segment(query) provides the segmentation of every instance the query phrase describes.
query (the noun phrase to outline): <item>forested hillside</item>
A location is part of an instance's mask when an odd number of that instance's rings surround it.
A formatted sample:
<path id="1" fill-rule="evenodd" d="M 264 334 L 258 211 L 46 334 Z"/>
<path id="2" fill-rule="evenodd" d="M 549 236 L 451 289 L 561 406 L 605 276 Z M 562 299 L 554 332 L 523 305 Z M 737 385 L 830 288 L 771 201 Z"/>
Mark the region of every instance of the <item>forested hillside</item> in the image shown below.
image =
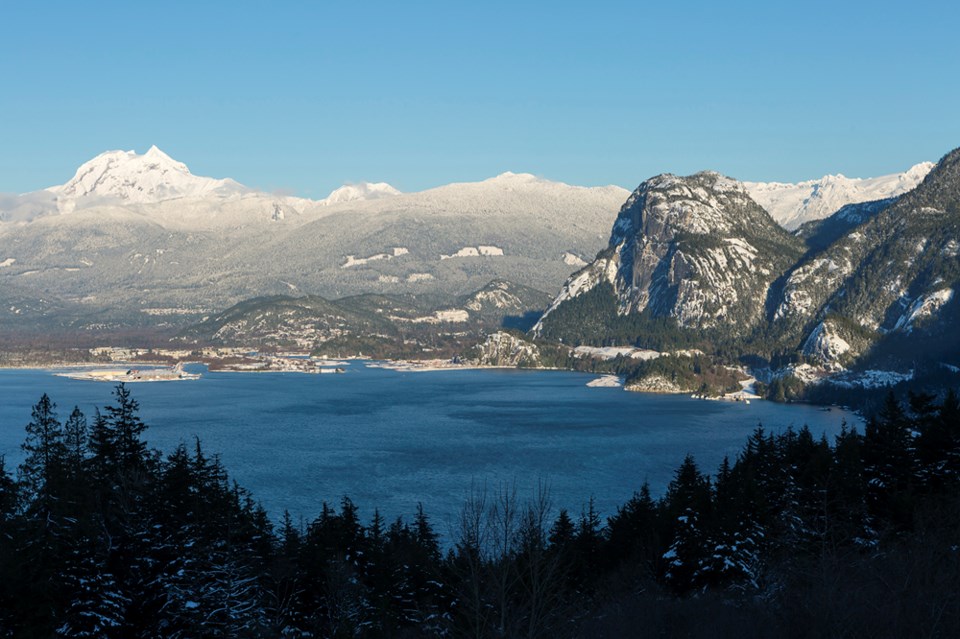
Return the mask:
<path id="1" fill-rule="evenodd" d="M 303 526 L 290 516 L 273 523 L 250 495 L 230 481 L 225 468 L 196 441 L 164 455 L 148 447 L 137 401 L 123 385 L 116 387 L 113 403 L 89 418 L 74 409 L 62 422 L 53 401 L 44 395 L 32 410 L 23 446 L 25 461 L 18 469 L 0 468 L 0 637 L 611 637 L 634 636 L 693 637 L 960 637 L 960 403 L 953 393 L 940 403 L 927 396 L 913 396 L 903 405 L 890 398 L 860 433 L 846 429 L 832 443 L 804 429 L 774 435 L 758 427 L 735 460 L 726 460 L 713 477 L 687 457 L 663 497 L 640 484 L 634 497 L 606 519 L 595 511 L 587 494 L 583 511 L 551 503 L 547 489 L 524 501 L 508 488 L 472 494 L 453 537 L 440 539 L 423 506 L 408 520 L 359 519 L 357 506 L 346 496 Z"/>

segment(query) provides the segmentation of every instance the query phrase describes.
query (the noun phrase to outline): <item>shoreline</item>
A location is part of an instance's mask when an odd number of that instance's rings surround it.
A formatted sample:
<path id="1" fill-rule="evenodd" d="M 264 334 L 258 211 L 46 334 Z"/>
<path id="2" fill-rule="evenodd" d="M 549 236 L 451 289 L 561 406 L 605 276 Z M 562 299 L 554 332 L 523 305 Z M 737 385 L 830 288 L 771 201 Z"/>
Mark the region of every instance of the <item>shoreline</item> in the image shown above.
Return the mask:
<path id="1" fill-rule="evenodd" d="M 628 385 L 625 377 L 615 374 L 554 367 L 522 367 L 502 365 L 467 364 L 455 364 L 447 360 L 388 360 L 377 360 L 365 357 L 344 357 L 335 359 L 302 357 L 298 355 L 289 359 L 311 361 L 321 365 L 343 367 L 355 362 L 363 363 L 363 367 L 405 373 L 420 373 L 487 370 L 550 371 L 570 372 L 593 376 L 585 385 L 591 388 L 616 388 L 626 392 L 660 395 L 684 395 L 692 399 L 702 401 L 719 401 L 748 404 L 765 399 L 755 393 L 756 378 L 752 376 L 739 382 L 741 390 L 710 397 L 702 396 L 688 389 L 635 390 Z M 116 367 L 132 368 L 140 366 L 163 370 L 173 369 L 169 362 L 118 362 L 105 363 L 78 363 L 32 366 L 0 366 L 0 370 L 41 370 L 60 377 L 85 381 L 136 383 L 178 381 L 194 381 L 199 374 L 189 373 L 187 377 L 162 376 L 139 378 L 129 378 Z M 201 365 L 207 367 L 204 374 L 221 373 L 259 373 L 315 375 L 344 374 L 350 370 L 306 370 L 294 367 L 286 368 L 211 368 L 212 363 L 199 360 L 185 360 L 174 365 Z M 114 370 L 117 374 L 110 377 L 80 373 L 85 369 L 91 372 Z"/>

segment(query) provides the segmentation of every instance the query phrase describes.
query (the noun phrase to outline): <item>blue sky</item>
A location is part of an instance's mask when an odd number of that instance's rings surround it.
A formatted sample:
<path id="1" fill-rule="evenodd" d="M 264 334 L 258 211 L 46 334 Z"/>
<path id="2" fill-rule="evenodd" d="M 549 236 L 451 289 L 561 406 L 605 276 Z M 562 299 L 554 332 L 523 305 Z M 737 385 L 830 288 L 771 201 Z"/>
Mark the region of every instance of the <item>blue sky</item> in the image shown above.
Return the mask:
<path id="1" fill-rule="evenodd" d="M 251 186 L 320 198 L 344 182 L 387 181 L 408 192 L 454 181 L 476 181 L 510 169 L 577 184 L 618 184 L 630 188 L 655 173 L 715 169 L 741 179 L 794 181 L 834 173 L 867 177 L 901 170 L 921 160 L 934 160 L 960 144 L 960 49 L 956 42 L 960 11 L 954 3 L 855 3 L 689 2 L 683 3 L 605 2 L 410 2 L 116 2 L 4 2 L 0 12 L 0 192 L 27 191 L 67 181 L 80 163 L 109 148 L 145 150 L 153 143 L 201 175 L 234 178 Z"/>

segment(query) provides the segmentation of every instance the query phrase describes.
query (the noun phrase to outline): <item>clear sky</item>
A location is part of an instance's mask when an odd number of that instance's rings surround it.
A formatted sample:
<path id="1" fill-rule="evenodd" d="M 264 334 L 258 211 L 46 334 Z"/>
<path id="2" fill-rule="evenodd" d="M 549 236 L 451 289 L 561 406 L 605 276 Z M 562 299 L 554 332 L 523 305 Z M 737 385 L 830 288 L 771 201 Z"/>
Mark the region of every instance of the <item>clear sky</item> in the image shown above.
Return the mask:
<path id="1" fill-rule="evenodd" d="M 344 182 L 386 181 L 407 192 L 451 182 L 479 180 L 511 169 L 580 185 L 617 184 L 630 188 L 657 172 L 691 173 L 708 167 L 744 180 L 798 181 L 832 173 L 863 177 L 899 171 L 921 160 L 935 160 L 960 143 L 960 10 L 956 2 L 777 2 L 773 0 L 688 2 L 393 2 L 53 2 L 9 0 L 0 9 L 0 191 L 23 192 L 67 181 L 80 163 L 107 149 L 146 150 L 153 143 L 200 175 L 231 177 L 250 186 L 320 198 Z"/>

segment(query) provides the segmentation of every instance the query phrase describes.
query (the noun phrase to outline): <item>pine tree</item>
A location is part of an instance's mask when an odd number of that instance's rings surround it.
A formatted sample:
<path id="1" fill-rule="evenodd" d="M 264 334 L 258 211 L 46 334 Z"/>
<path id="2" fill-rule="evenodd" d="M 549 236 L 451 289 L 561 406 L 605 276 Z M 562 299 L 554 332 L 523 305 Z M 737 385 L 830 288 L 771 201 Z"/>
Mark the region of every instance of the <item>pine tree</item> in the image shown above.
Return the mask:
<path id="1" fill-rule="evenodd" d="M 640 571 L 652 573 L 660 549 L 659 534 L 660 521 L 657 506 L 651 496 L 649 482 L 644 482 L 639 492 L 634 494 L 628 502 L 618 509 L 616 514 L 607 520 L 607 541 L 605 545 L 607 558 L 604 564 L 611 566 L 626 563 L 635 565 Z"/>
<path id="2" fill-rule="evenodd" d="M 114 389 L 115 405 L 106 406 L 106 418 L 114 433 L 115 453 L 120 470 L 126 472 L 143 470 L 146 462 L 146 443 L 140 439 L 146 427 L 138 416 L 139 403 L 133 398 L 123 382 Z"/>
<path id="3" fill-rule="evenodd" d="M 548 540 L 553 548 L 558 551 L 566 551 L 575 539 L 576 529 L 573 521 L 567 509 L 561 509 L 556 520 L 551 528 Z"/>
<path id="4" fill-rule="evenodd" d="M 117 456 L 117 443 L 116 432 L 99 409 L 96 409 L 93 424 L 90 430 L 89 441 L 89 447 L 92 455 L 91 462 L 94 482 L 103 487 L 107 487 L 115 482 L 115 476 L 118 463 Z"/>
<path id="5" fill-rule="evenodd" d="M 31 411 L 32 420 L 25 427 L 27 435 L 21 447 L 25 455 L 25 461 L 20 465 L 21 481 L 30 493 L 39 497 L 39 504 L 48 512 L 55 497 L 54 493 L 62 486 L 57 485 L 62 481 L 66 454 L 63 429 L 61 424 L 57 418 L 55 410 L 56 406 L 45 393 Z"/>
<path id="6" fill-rule="evenodd" d="M 679 594 L 686 594 L 705 585 L 703 569 L 708 553 L 708 541 L 710 534 L 708 528 L 711 502 L 709 480 L 701 474 L 692 456 L 688 455 L 677 471 L 674 479 L 667 488 L 666 509 L 672 521 L 672 542 L 662 557 L 664 568 L 664 580 L 673 591 Z"/>
<path id="7" fill-rule="evenodd" d="M 914 424 L 891 392 L 888 396 L 881 410 L 867 421 L 863 448 L 864 470 L 868 487 L 868 503 L 878 525 L 889 525 L 897 529 L 904 529 L 910 525 L 910 512 L 913 506 L 914 453 L 912 433 Z"/>

